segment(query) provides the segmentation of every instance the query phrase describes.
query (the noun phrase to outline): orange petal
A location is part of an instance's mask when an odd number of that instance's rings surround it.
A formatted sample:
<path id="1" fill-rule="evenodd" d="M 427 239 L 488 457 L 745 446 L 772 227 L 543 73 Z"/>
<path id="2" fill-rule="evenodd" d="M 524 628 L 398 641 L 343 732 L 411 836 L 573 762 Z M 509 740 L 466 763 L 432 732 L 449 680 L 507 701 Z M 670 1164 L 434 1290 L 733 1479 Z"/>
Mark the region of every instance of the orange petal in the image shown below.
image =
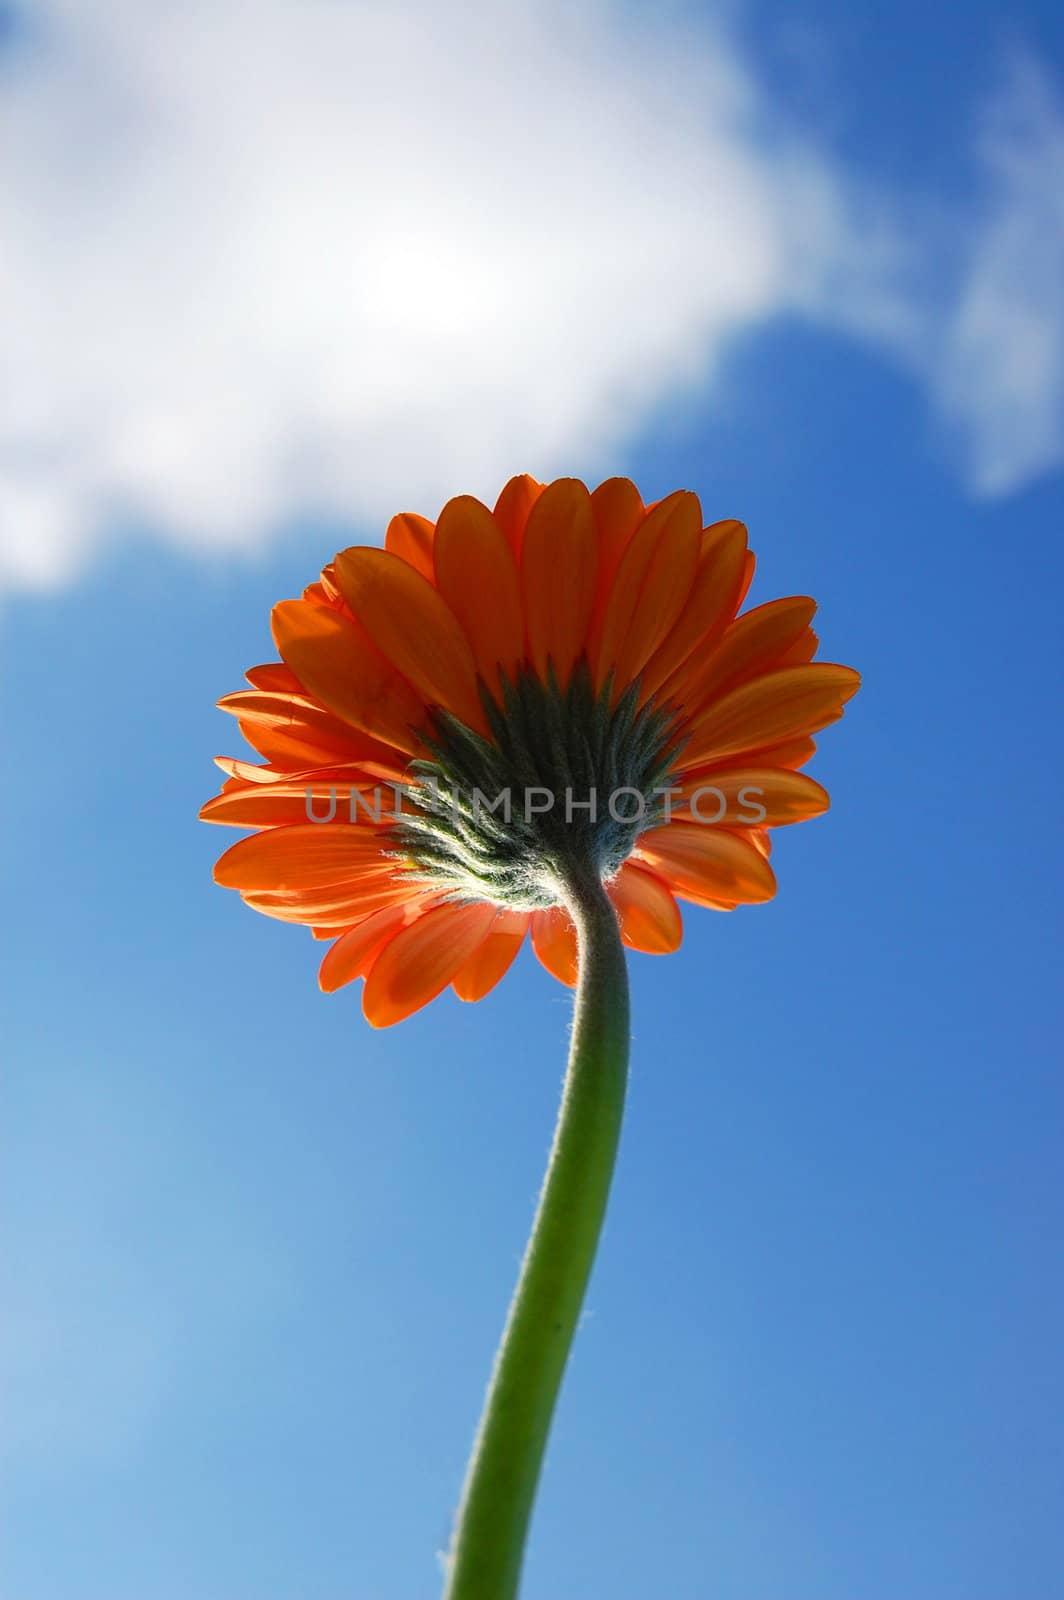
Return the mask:
<path id="1" fill-rule="evenodd" d="M 433 903 L 431 895 L 424 895 L 417 900 L 380 909 L 364 919 L 341 936 L 325 954 L 319 969 L 319 986 L 325 992 L 334 992 L 356 978 L 364 975 L 386 941 L 411 922 Z"/>
<path id="2" fill-rule="evenodd" d="M 548 661 L 552 662 L 559 685 L 564 688 L 584 647 L 594 602 L 597 556 L 597 540 L 589 493 L 584 484 L 574 479 L 560 479 L 547 486 L 534 504 L 526 526 L 522 555 L 521 574 L 529 652 L 534 668 L 545 683 L 548 673 Z"/>
<path id="3" fill-rule="evenodd" d="M 387 942 L 369 968 L 363 996 L 363 1012 L 372 1026 L 380 1028 L 392 1025 L 429 1003 L 449 984 L 483 940 L 496 915 L 496 906 L 480 902 L 469 904 L 441 904 L 430 909 Z"/>
<path id="4" fill-rule="evenodd" d="M 345 824 L 304 824 L 273 828 L 236 842 L 215 864 L 214 878 L 219 885 L 245 890 L 303 890 L 355 880 L 368 864 L 382 861 L 380 835 L 376 830 Z"/>
<path id="5" fill-rule="evenodd" d="M 756 758 L 759 765 L 782 767 L 792 770 L 797 770 L 808 763 L 816 752 L 816 744 L 814 739 L 804 736 L 756 751 Z"/>
<path id="6" fill-rule="evenodd" d="M 571 987 L 576 985 L 578 974 L 578 951 L 576 929 L 568 912 L 564 907 L 557 906 L 535 911 L 531 919 L 531 935 L 534 952 L 544 967 L 561 982 Z"/>
<path id="7" fill-rule="evenodd" d="M 254 688 L 270 693 L 301 694 L 304 688 L 291 670 L 282 661 L 253 667 L 248 669 L 245 674 L 246 679 Z"/>
<path id="8" fill-rule="evenodd" d="M 805 634 L 816 611 L 816 602 L 809 597 L 796 596 L 771 601 L 738 617 L 728 628 L 717 647 L 691 674 L 685 703 L 691 707 L 697 699 L 707 699 L 740 681 L 760 674 L 779 664 L 780 660 Z"/>
<path id="9" fill-rule="evenodd" d="M 349 926 L 359 919 L 358 906 L 366 896 L 378 897 L 386 890 L 396 898 L 407 898 L 425 893 L 426 886 L 394 860 L 380 859 L 360 868 L 357 877 L 347 882 L 297 890 L 241 890 L 242 897 L 250 903 L 305 914 L 309 912 L 328 914 L 333 926 L 337 925 L 335 914 L 345 907 L 354 907 L 344 925 Z"/>
<path id="10" fill-rule="evenodd" d="M 523 655 L 523 621 L 519 574 L 510 546 L 490 511 L 472 496 L 459 496 L 445 504 L 437 525 L 434 552 L 436 585 L 461 625 L 470 644 L 478 671 L 493 692 L 499 688 L 500 665 L 512 682 Z"/>
<path id="11" fill-rule="evenodd" d="M 400 513 L 390 520 L 385 535 L 384 548 L 406 562 L 430 582 L 434 582 L 433 546 L 435 529 L 433 524 L 426 518 L 414 513 Z"/>
<path id="12" fill-rule="evenodd" d="M 339 754 L 349 752 L 354 737 L 350 727 L 304 694 L 268 693 L 256 690 L 241 690 L 221 697 L 216 703 L 219 708 L 236 717 L 240 721 L 290 731 L 297 737 L 310 736 L 323 747 L 329 746 Z"/>
<path id="13" fill-rule="evenodd" d="M 254 782 L 265 785 L 278 780 L 283 775 L 281 770 L 270 765 L 258 765 L 239 759 L 215 755 L 213 759 L 215 765 L 230 778 L 242 783 Z"/>
<path id="14" fill-rule="evenodd" d="M 425 723 L 425 707 L 414 691 L 370 641 L 358 623 L 331 610 L 303 601 L 283 601 L 272 609 L 272 627 L 277 649 L 314 698 L 354 727 L 410 753 L 420 747 L 414 728 Z"/>
<path id="15" fill-rule="evenodd" d="M 395 785 L 404 775 L 405 765 L 397 766 L 399 752 L 391 751 L 391 761 L 383 763 L 376 760 L 334 760 L 323 763 L 319 761 L 308 767 L 298 768 L 278 767 L 270 764 L 258 765 L 225 757 L 214 757 L 215 764 L 230 776 L 243 783 L 253 783 L 263 786 L 286 784 L 353 786 L 363 788 L 377 784 L 382 785 L 389 798 Z M 373 749 L 389 749 L 366 736 L 366 745 Z"/>
<path id="16" fill-rule="evenodd" d="M 337 776 L 357 779 L 360 770 L 383 779 L 402 779 L 409 759 L 393 746 L 349 725 L 309 701 L 284 694 L 249 694 L 243 691 L 218 701 L 219 707 L 235 714 L 244 737 L 263 754 L 261 741 L 248 730 L 255 725 L 285 737 L 282 752 L 264 767 L 222 756 L 213 757 L 224 772 L 250 782 L 273 782 L 289 773 L 326 775 L 320 768 L 330 771 L 349 766 L 350 774 L 340 770 Z M 277 749 L 277 739 L 269 739 L 269 749 Z"/>
<path id="17" fill-rule="evenodd" d="M 390 759 L 393 766 L 404 771 L 407 758 L 387 746 L 374 742 L 306 697 L 283 694 L 270 694 L 249 690 L 228 695 L 217 701 L 218 707 L 236 716 L 241 733 L 252 747 L 279 769 L 300 770 L 357 761 L 364 751 L 391 750 Z"/>
<path id="18" fill-rule="evenodd" d="M 543 491 L 544 485 L 525 473 L 510 479 L 501 492 L 494 508 L 494 515 L 510 546 L 516 563 L 520 563 L 525 531 L 532 507 Z"/>
<path id="19" fill-rule="evenodd" d="M 344 930 L 379 910 L 407 903 L 424 895 L 426 885 L 400 881 L 394 872 L 390 875 L 374 873 L 349 892 L 321 890 L 299 895 L 272 894 L 246 891 L 240 896 L 250 908 L 274 919 L 294 924 L 315 925 L 323 929 Z"/>
<path id="20" fill-rule="evenodd" d="M 746 828 L 774 827 L 798 822 L 825 813 L 831 804 L 827 792 L 811 778 L 791 770 L 774 767 L 752 766 L 686 774 L 680 785 L 684 793 L 672 800 L 672 814 L 676 816 L 693 815 L 695 820 L 704 824 Z"/>
<path id="21" fill-rule="evenodd" d="M 470 646 L 455 615 L 431 583 L 397 556 L 374 547 L 353 547 L 338 554 L 335 567 L 344 595 L 357 618 L 383 655 L 402 674 L 429 705 L 443 706 L 471 727 L 485 733 L 487 729 L 477 689 L 474 662 Z"/>
<path id="22" fill-rule="evenodd" d="M 289 825 L 298 825 L 308 821 L 308 804 L 304 792 L 294 796 L 277 796 L 269 785 L 257 785 L 238 791 L 226 791 L 207 802 L 198 813 L 201 821 L 244 828 L 267 828 Z M 335 810 L 342 820 L 346 814 L 346 798 L 338 795 Z M 323 817 L 328 813 L 330 802 L 326 796 L 312 802 L 312 806 L 320 804 Z"/>
<path id="23" fill-rule="evenodd" d="M 394 821 L 398 803 L 394 790 L 371 779 L 354 780 L 349 772 L 342 780 L 323 780 L 317 777 L 309 777 L 290 782 L 242 784 L 238 789 L 227 790 L 207 802 L 199 811 L 200 820 L 242 827 L 265 827 L 312 822 L 324 825 L 341 822 L 389 824 Z"/>
<path id="24" fill-rule="evenodd" d="M 692 724 L 682 758 L 688 768 L 817 731 L 839 717 L 842 707 L 860 687 L 860 677 L 853 669 L 829 663 L 811 663 L 772 671 L 737 686 L 709 706 Z"/>
<path id="25" fill-rule="evenodd" d="M 666 954 L 676 950 L 682 941 L 682 917 L 673 895 L 661 877 L 629 860 L 622 867 L 608 888 L 609 895 L 617 909 L 623 941 L 632 948 L 650 954 Z"/>
<path id="26" fill-rule="evenodd" d="M 640 835 L 636 852 L 639 858 L 658 870 L 677 894 L 696 903 L 723 904 L 764 902 L 774 895 L 776 887 L 773 873 L 759 851 L 746 840 L 724 830 L 692 822 L 676 821 Z"/>
<path id="27" fill-rule="evenodd" d="M 756 556 L 753 551 L 748 550 L 745 557 L 743 574 L 736 609 L 742 606 L 750 590 L 756 569 Z"/>
<path id="28" fill-rule="evenodd" d="M 672 630 L 647 663 L 641 675 L 641 704 L 663 687 L 663 698 L 686 704 L 687 664 L 697 650 L 699 660 L 712 648 L 734 616 L 738 607 L 747 551 L 747 531 L 742 523 L 734 520 L 713 525 L 703 533 L 698 566 L 686 606 Z"/>
<path id="29" fill-rule="evenodd" d="M 512 965 L 522 945 L 529 922 L 528 913 L 500 910 L 485 938 L 454 977 L 452 986 L 460 999 L 472 1003 L 483 998 L 495 987 Z"/>
<path id="30" fill-rule="evenodd" d="M 668 634 L 688 600 L 698 564 L 702 524 L 701 511 L 696 495 L 678 490 L 651 510 L 626 547 L 589 650 L 594 681 L 600 688 L 612 669 L 616 695 L 620 695 Z"/>
<path id="31" fill-rule="evenodd" d="M 310 586 L 303 591 L 303 598 L 309 599 L 313 598 L 316 602 L 337 610 L 346 615 L 351 615 L 336 581 L 335 562 L 330 562 L 322 569 L 319 583 Z"/>
<path id="32" fill-rule="evenodd" d="M 591 494 L 591 503 L 598 536 L 597 607 L 603 609 L 620 562 L 629 543 L 646 516 L 646 509 L 634 484 L 628 478 L 616 477 L 602 482 Z"/>
<path id="33" fill-rule="evenodd" d="M 816 741 L 809 737 L 800 737 L 780 743 L 760 748 L 744 754 L 744 759 L 749 765 L 796 770 L 807 764 L 816 752 Z M 709 780 L 713 772 L 730 770 L 734 765 L 734 757 L 727 757 L 723 760 L 699 765 L 695 768 L 685 768 L 681 757 L 676 781 L 682 783 L 696 774 Z"/>
<path id="34" fill-rule="evenodd" d="M 329 719 L 339 736 L 334 738 L 301 722 L 291 722 L 283 726 L 261 722 L 254 718 L 239 717 L 238 726 L 244 739 L 276 769 L 286 772 L 301 772 L 311 768 L 325 768 L 357 760 L 359 737 L 354 730 L 334 719 Z M 407 758 L 395 750 L 391 767 L 399 776 L 404 772 Z"/>
<path id="35" fill-rule="evenodd" d="M 376 787 L 380 788 L 383 799 L 390 802 L 398 783 L 392 782 L 396 768 L 385 763 L 361 759 L 356 761 L 345 760 L 298 770 L 281 770 L 269 767 L 249 767 L 244 763 L 244 770 L 253 775 L 249 781 L 276 786 L 316 786 L 324 794 L 328 786 L 335 785 L 346 791 L 356 790 L 360 792 Z M 398 770 L 401 778 L 408 769 L 405 765 Z M 375 747 L 377 743 L 367 737 L 366 744 Z"/>
<path id="36" fill-rule="evenodd" d="M 406 896 L 424 894 L 426 885 L 394 859 L 379 858 L 360 867 L 356 877 L 344 882 L 300 889 L 240 890 L 242 896 L 250 902 L 291 910 L 332 912 L 358 901 L 364 893 L 376 895 L 386 888 L 402 890 Z M 352 914 L 347 925 L 353 924 L 358 918 Z"/>
<path id="37" fill-rule="evenodd" d="M 746 758 L 754 766 L 789 766 L 791 772 L 810 762 L 816 754 L 816 739 L 786 739 L 780 744 L 767 744 L 760 749 L 750 751 Z M 727 757 L 721 762 L 710 762 L 698 768 L 699 773 L 710 773 L 723 770 L 734 765 L 734 757 Z M 686 778 L 687 774 L 682 772 L 682 778 Z"/>
<path id="38" fill-rule="evenodd" d="M 793 644 L 776 659 L 775 666 L 795 665 L 811 661 L 815 655 L 819 644 L 818 636 L 812 628 L 807 628 Z"/>

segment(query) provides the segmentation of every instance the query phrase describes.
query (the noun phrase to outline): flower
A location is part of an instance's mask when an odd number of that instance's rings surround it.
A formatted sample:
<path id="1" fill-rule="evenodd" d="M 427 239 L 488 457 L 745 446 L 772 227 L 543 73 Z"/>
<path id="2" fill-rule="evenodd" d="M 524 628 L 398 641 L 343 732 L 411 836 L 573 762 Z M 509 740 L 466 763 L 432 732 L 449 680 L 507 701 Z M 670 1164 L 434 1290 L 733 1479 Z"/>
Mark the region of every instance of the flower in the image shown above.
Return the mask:
<path id="1" fill-rule="evenodd" d="M 493 512 L 469 495 L 449 500 L 435 525 L 409 512 L 391 519 L 383 546 L 344 549 L 300 598 L 275 606 L 272 631 L 281 660 L 248 671 L 249 688 L 222 699 L 263 764 L 218 758 L 227 782 L 201 812 L 203 819 L 255 830 L 219 858 L 214 877 L 266 916 L 306 925 L 330 944 L 319 969 L 324 991 L 364 978 L 364 1015 L 377 1027 L 400 1021 L 451 986 L 463 1001 L 483 998 L 507 972 L 529 930 L 537 958 L 563 983 L 576 982 L 576 936 L 566 904 L 568 875 L 591 870 L 605 882 L 628 947 L 658 955 L 677 949 L 683 933 L 678 899 L 721 911 L 768 900 L 776 890 L 769 857 L 770 830 L 826 811 L 829 796 L 800 769 L 816 750 L 812 735 L 838 719 L 860 680 L 850 667 L 815 662 L 814 602 L 806 597 L 781 598 L 738 615 L 754 572 L 745 527 L 732 519 L 704 527 L 698 497 L 681 490 L 647 508 L 628 479 L 611 478 L 592 492 L 572 478 L 548 484 L 520 475 L 506 485 Z"/>

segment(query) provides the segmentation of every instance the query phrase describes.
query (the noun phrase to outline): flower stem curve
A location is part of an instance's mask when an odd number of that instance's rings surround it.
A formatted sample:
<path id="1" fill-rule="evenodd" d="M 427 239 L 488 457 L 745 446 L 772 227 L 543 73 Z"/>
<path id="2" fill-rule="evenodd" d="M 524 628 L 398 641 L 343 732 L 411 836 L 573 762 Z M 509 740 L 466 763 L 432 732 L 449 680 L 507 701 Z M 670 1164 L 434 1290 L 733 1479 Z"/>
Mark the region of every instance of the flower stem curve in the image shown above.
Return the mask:
<path id="1" fill-rule="evenodd" d="M 525 1540 L 550 1425 L 601 1232 L 620 1135 L 627 1079 L 630 1031 L 627 967 L 615 912 L 597 874 L 570 873 L 565 884 L 566 900 L 578 934 L 579 970 L 570 1053 L 553 1144 L 535 1219 L 497 1357 L 469 1466 L 450 1553 L 444 1600 L 512 1600 L 518 1591 Z"/>

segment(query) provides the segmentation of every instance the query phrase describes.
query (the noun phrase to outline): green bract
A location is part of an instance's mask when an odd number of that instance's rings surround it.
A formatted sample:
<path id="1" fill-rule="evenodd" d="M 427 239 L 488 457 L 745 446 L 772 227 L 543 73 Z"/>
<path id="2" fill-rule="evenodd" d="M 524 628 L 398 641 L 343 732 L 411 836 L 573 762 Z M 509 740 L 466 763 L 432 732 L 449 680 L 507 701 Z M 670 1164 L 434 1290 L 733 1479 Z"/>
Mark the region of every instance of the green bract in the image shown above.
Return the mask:
<path id="1" fill-rule="evenodd" d="M 482 696 L 493 739 L 489 742 L 445 710 L 434 713 L 432 734 L 424 738 L 433 755 L 412 763 L 404 789 L 404 818 L 393 831 L 396 853 L 434 882 L 453 887 L 455 893 L 529 910 L 558 903 L 558 885 L 576 870 L 607 881 L 629 855 L 640 833 L 663 818 L 670 771 L 679 753 L 672 710 L 651 703 L 638 709 L 639 684 L 633 682 L 613 707 L 610 682 L 596 695 L 585 663 L 579 663 L 563 692 L 551 676 L 546 684 L 526 668 L 512 682 L 504 677 L 501 706 L 482 686 Z"/>

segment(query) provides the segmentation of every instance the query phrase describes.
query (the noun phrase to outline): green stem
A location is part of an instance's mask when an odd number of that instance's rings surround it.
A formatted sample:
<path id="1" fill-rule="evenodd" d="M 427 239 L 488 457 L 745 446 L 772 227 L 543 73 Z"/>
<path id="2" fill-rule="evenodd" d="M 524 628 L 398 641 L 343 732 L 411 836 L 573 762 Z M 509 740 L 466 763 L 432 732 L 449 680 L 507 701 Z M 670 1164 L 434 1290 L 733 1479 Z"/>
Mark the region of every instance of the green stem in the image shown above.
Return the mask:
<path id="1" fill-rule="evenodd" d="M 524 1544 L 552 1416 L 601 1231 L 619 1139 L 626 1087 L 629 1038 L 629 1007 L 626 963 L 614 909 L 597 877 L 570 882 L 566 896 L 579 934 L 579 975 L 569 1062 L 552 1150 L 535 1220 L 497 1358 L 468 1472 L 451 1551 L 445 1600 L 512 1600 L 518 1590 Z"/>

